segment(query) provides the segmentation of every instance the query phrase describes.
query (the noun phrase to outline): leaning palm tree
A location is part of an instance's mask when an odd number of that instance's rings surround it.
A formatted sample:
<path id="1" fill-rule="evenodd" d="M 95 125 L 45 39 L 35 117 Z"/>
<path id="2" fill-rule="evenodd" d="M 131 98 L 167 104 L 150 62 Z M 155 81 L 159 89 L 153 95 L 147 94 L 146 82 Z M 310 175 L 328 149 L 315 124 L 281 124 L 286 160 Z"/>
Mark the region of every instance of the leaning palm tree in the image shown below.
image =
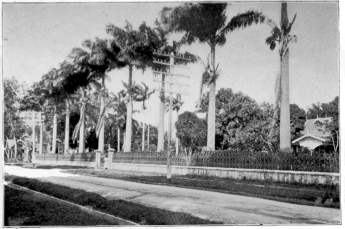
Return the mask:
<path id="1" fill-rule="evenodd" d="M 155 48 L 155 35 L 150 28 L 144 22 L 140 25 L 138 30 L 134 30 L 129 22 L 126 21 L 126 25 L 124 29 L 122 29 L 112 24 L 107 25 L 106 30 L 107 33 L 113 36 L 113 41 L 121 50 L 118 56 L 121 61 L 128 67 L 129 71 L 128 88 L 129 88 L 127 108 L 126 129 L 126 140 L 124 150 L 126 152 L 131 152 L 132 132 L 133 98 L 132 89 L 132 74 L 134 68 L 145 70 L 152 63 L 153 57 L 153 52 Z"/>
<path id="2" fill-rule="evenodd" d="M 276 24 L 276 23 L 269 19 L 267 23 L 272 27 L 271 36 L 266 39 L 266 43 L 269 45 L 271 50 L 274 50 L 276 46 L 276 43 L 280 44 L 279 52 L 280 60 L 280 73 L 278 77 L 278 81 L 280 90 L 280 150 L 286 152 L 291 152 L 291 142 L 290 119 L 289 90 L 289 43 L 298 41 L 296 35 L 291 36 L 290 33 L 293 24 L 296 18 L 296 13 L 291 23 L 289 23 L 287 12 L 287 3 L 282 3 L 281 14 L 281 20 L 280 29 Z"/>
<path id="3" fill-rule="evenodd" d="M 253 24 L 263 23 L 265 18 L 260 12 L 254 11 L 251 10 L 233 17 L 227 24 L 226 21 L 227 18 L 226 13 L 227 3 L 213 4 L 187 3 L 180 6 L 173 8 L 166 7 L 161 10 L 161 20 L 168 30 L 172 32 L 183 32 L 184 34 L 182 39 L 186 44 L 191 44 L 197 41 L 208 44 L 211 49 L 211 60 L 209 85 L 210 89 L 208 121 L 208 133 L 207 148 L 213 150 L 215 149 L 215 100 L 216 82 L 217 76 L 215 60 L 215 49 L 217 45 L 221 46 L 225 44 L 226 40 L 226 34 L 240 28 L 244 28 Z"/>

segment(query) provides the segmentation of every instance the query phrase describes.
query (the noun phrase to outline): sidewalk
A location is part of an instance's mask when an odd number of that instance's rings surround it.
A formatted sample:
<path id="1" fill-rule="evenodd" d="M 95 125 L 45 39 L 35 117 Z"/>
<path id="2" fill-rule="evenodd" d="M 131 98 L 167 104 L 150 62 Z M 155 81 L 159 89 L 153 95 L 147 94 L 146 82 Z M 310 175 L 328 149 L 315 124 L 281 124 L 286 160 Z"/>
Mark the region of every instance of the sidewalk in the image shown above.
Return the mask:
<path id="1" fill-rule="evenodd" d="M 166 186 L 145 184 L 112 179 L 83 176 L 79 176 L 41 169 L 11 168 L 7 166 L 4 171 L 7 173 L 20 176 L 28 176 L 31 171 L 30 177 L 37 177 L 41 180 L 98 193 L 108 198 L 119 198 L 142 204 L 174 211 L 189 213 L 201 218 L 224 222 L 226 224 L 264 225 L 319 224 L 339 224 L 341 219 L 341 213 L 339 209 L 334 209 L 310 206 L 305 206 L 285 203 L 262 199 L 250 197 L 227 194 L 198 190 Z"/>

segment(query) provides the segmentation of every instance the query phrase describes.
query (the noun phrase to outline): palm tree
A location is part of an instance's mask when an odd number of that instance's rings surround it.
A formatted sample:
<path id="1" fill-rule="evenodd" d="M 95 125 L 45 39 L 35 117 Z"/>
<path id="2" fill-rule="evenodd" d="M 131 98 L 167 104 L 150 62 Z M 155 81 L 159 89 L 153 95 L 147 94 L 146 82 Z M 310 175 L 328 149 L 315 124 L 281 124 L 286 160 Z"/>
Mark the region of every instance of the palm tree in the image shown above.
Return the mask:
<path id="1" fill-rule="evenodd" d="M 145 115 L 145 111 L 147 108 L 145 104 L 145 103 L 155 91 L 156 90 L 149 91 L 149 87 L 146 84 L 142 83 L 143 86 L 139 85 L 137 87 L 137 91 L 134 100 L 137 102 L 142 102 L 142 110 Z M 143 119 L 142 126 L 142 151 L 146 150 L 145 149 L 145 122 Z M 144 118 L 145 120 L 145 117 Z"/>
<path id="2" fill-rule="evenodd" d="M 74 101 L 75 99 L 75 92 L 77 89 L 76 81 L 75 78 L 79 76 L 75 71 L 73 64 L 70 63 L 66 61 L 64 61 L 64 62 L 60 64 L 60 67 L 57 73 L 61 83 L 63 85 L 61 89 L 65 95 L 65 113 L 66 117 L 65 124 L 65 130 L 64 149 L 64 153 L 67 154 L 69 150 L 70 128 L 70 113 L 73 99 Z"/>
<path id="3" fill-rule="evenodd" d="M 112 24 L 107 25 L 106 30 L 107 33 L 113 36 L 113 41 L 121 50 L 118 56 L 121 61 L 128 67 L 129 71 L 128 88 L 131 89 L 132 87 L 132 81 L 133 67 L 144 70 L 151 64 L 153 59 L 152 55 L 155 48 L 155 42 L 156 40 L 155 35 L 151 29 L 144 23 L 141 24 L 138 30 L 134 30 L 129 22 L 126 21 L 126 25 L 124 29 L 122 29 Z M 127 108 L 126 129 L 126 140 L 124 150 L 126 153 L 131 151 L 132 132 L 132 128 L 133 98 L 132 91 L 129 89 L 128 98 Z"/>
<path id="4" fill-rule="evenodd" d="M 105 78 L 107 77 L 106 73 L 116 68 L 121 68 L 125 66 L 124 62 L 119 61 L 118 56 L 120 49 L 114 41 L 103 39 L 96 38 L 95 41 L 85 40 L 82 45 L 86 50 L 76 48 L 72 50 L 72 54 L 76 60 L 80 60 L 78 64 L 82 64 L 85 68 L 86 66 L 90 72 L 90 78 L 101 79 L 100 99 L 101 103 L 100 108 L 100 113 L 97 126 L 97 130 L 96 134 L 98 138 L 99 142 L 99 150 L 104 151 L 104 117 L 106 108 L 104 99 L 109 96 L 105 86 Z"/>
<path id="5" fill-rule="evenodd" d="M 62 80 L 59 76 L 59 71 L 56 69 L 52 69 L 50 72 L 42 77 L 42 82 L 45 88 L 45 89 L 44 93 L 42 93 L 45 98 L 47 98 L 47 103 L 52 105 L 53 113 L 53 135 L 52 148 L 53 146 L 52 153 L 54 154 L 56 153 L 57 139 L 57 107 L 60 102 L 63 101 L 66 94 L 61 89 L 61 84 Z"/>
<path id="6" fill-rule="evenodd" d="M 226 40 L 226 34 L 240 28 L 244 28 L 253 24 L 263 23 L 265 18 L 261 13 L 251 10 L 233 17 L 227 24 L 226 21 L 227 18 L 226 13 L 227 3 L 213 4 L 205 4 L 197 3 L 193 4 L 187 3 L 180 6 L 173 8 L 166 7 L 161 10 L 161 21 L 166 26 L 169 31 L 181 32 L 185 33 L 182 39 L 186 44 L 191 44 L 197 41 L 208 44 L 211 49 L 211 62 L 209 83 L 210 91 L 209 103 L 208 122 L 208 133 L 207 148 L 213 150 L 215 149 L 215 100 L 216 82 L 217 76 L 215 60 L 215 49 L 217 45 L 221 46 L 225 44 Z"/>
<path id="7" fill-rule="evenodd" d="M 170 99 L 167 99 L 165 104 L 166 108 L 165 112 L 171 111 L 176 110 L 177 114 L 177 119 L 178 117 L 179 111 L 182 106 L 184 102 L 182 102 L 181 95 L 179 94 L 177 94 L 175 99 L 174 97 L 171 102 Z M 172 128 L 172 119 L 170 114 L 169 123 L 169 129 L 168 134 L 170 131 L 170 134 L 171 135 Z M 176 156 L 178 153 L 178 138 L 176 138 Z M 170 102 L 171 104 L 171 110 L 170 109 Z"/>
<path id="8" fill-rule="evenodd" d="M 80 119 L 74 130 L 71 138 L 75 141 L 79 132 L 79 152 L 81 153 L 85 151 L 85 127 L 86 109 L 88 98 L 86 92 L 91 90 L 92 87 L 96 88 L 96 90 L 101 90 L 101 85 L 96 81 L 101 77 L 103 77 L 102 73 L 105 67 L 97 65 L 97 57 L 92 56 L 92 51 L 88 52 L 81 48 L 74 48 L 69 56 L 73 61 L 73 66 L 74 68 L 73 73 L 68 82 L 70 84 L 75 85 L 75 90 L 79 90 L 80 102 Z M 89 48 L 88 42 L 84 42 L 83 46 Z M 90 46 L 94 49 L 92 50 L 98 50 L 94 46 Z"/>
<path id="9" fill-rule="evenodd" d="M 293 24 L 296 18 L 296 13 L 291 23 L 289 23 L 287 12 L 287 3 L 282 3 L 281 12 L 281 22 L 280 29 L 271 19 L 267 20 L 267 23 L 272 27 L 271 36 L 266 39 L 266 43 L 269 45 L 271 50 L 274 50 L 276 46 L 276 42 L 280 44 L 279 52 L 280 60 L 280 74 L 278 78 L 280 82 L 280 119 L 280 150 L 286 152 L 291 152 L 291 142 L 290 119 L 289 90 L 289 43 L 298 41 L 296 35 L 291 36 L 290 33 Z"/>

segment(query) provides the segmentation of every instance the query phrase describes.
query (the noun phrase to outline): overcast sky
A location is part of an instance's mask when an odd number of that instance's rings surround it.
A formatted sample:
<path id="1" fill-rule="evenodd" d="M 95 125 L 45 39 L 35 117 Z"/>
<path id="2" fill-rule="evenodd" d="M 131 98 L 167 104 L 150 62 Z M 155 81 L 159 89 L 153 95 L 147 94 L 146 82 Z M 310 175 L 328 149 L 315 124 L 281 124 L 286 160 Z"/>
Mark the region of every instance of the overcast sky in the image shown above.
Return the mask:
<path id="1" fill-rule="evenodd" d="M 34 82 L 40 80 L 43 75 L 66 59 L 73 47 L 80 47 L 84 39 L 105 38 L 110 38 L 105 31 L 105 26 L 110 23 L 123 27 L 126 19 L 136 28 L 143 21 L 152 26 L 160 11 L 167 3 L 84 3 L 14 4 L 3 4 L 3 77 L 8 78 L 13 76 L 21 82 L 25 82 L 30 85 Z M 297 17 L 290 34 L 298 36 L 298 43 L 290 45 L 290 103 L 294 103 L 306 110 L 312 103 L 332 101 L 339 93 L 339 58 L 338 3 L 305 3 L 288 3 L 288 13 L 290 21 L 297 12 Z M 270 26 L 263 24 L 232 32 L 227 35 L 227 42 L 224 46 L 216 48 L 216 61 L 219 65 L 221 74 L 217 84 L 217 89 L 224 88 L 231 88 L 236 92 L 241 91 L 259 102 L 274 102 L 274 88 L 276 76 L 279 69 L 279 59 L 278 50 L 271 51 L 265 43 L 265 39 L 270 35 Z M 238 13 L 251 9 L 259 10 L 279 24 L 281 3 L 244 3 L 236 2 L 228 7 L 227 14 L 229 19 Z M 188 96 L 182 96 L 184 103 L 181 112 L 187 110 L 194 111 L 197 99 L 203 64 L 192 65 L 184 72 L 192 77 L 185 82 L 190 84 Z M 109 73 L 111 80 L 106 82 L 108 88 L 115 93 L 123 88 L 121 81 L 128 82 L 128 69 L 120 70 L 115 70 Z M 145 120 L 154 125 L 158 125 L 158 93 L 151 96 Z M 210 51 L 208 44 L 196 44 L 182 48 L 199 56 L 205 61 Z M 151 70 L 143 72 L 136 70 L 133 79 L 138 83 L 144 82 L 151 87 L 155 86 Z M 142 115 L 136 114 L 137 119 L 142 120 Z M 136 104 L 134 109 L 139 109 L 140 105 Z"/>

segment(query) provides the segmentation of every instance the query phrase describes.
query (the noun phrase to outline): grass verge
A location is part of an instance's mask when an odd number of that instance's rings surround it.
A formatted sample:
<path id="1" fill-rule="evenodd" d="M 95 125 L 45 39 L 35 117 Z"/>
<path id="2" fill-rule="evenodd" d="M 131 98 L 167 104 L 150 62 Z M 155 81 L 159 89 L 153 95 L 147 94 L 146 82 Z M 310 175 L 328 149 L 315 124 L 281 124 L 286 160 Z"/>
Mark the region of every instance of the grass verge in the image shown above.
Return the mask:
<path id="1" fill-rule="evenodd" d="M 142 225 L 186 225 L 209 224 L 220 224 L 220 222 L 216 222 L 203 219 L 184 213 L 176 212 L 150 207 L 135 203 L 130 202 L 123 200 L 109 200 L 98 194 L 89 192 L 79 189 L 74 189 L 63 186 L 40 181 L 34 179 L 12 176 L 5 176 L 5 180 L 9 181 L 15 184 L 59 198 L 65 200 L 84 206 L 87 206 L 100 211 L 138 223 Z"/>
<path id="2" fill-rule="evenodd" d="M 102 170 L 82 169 L 80 170 L 69 170 L 68 173 L 97 176 L 98 177 L 110 178 L 150 184 L 155 184 L 189 188 L 205 190 L 233 194 L 248 196 L 284 202 L 312 206 L 318 206 L 334 208 L 340 208 L 339 195 L 339 185 L 311 184 L 292 183 L 268 181 L 249 180 L 245 179 L 241 180 L 228 178 L 221 178 L 205 176 L 185 175 L 187 176 L 173 176 L 170 182 L 167 181 L 166 176 L 154 174 L 145 175 L 132 172 L 125 173 L 124 171 L 108 170 Z"/>
<path id="3" fill-rule="evenodd" d="M 99 217 L 88 214 L 77 207 L 46 200 L 46 199 L 25 191 L 15 189 L 5 186 L 5 226 L 80 226 L 103 225 L 117 225 Z"/>
<path id="4" fill-rule="evenodd" d="M 44 165 L 28 163 L 17 163 L 13 164 L 7 164 L 5 165 L 11 166 L 15 166 L 28 168 L 37 169 L 90 169 L 90 167 L 84 166 L 80 166 L 62 165 Z"/>

